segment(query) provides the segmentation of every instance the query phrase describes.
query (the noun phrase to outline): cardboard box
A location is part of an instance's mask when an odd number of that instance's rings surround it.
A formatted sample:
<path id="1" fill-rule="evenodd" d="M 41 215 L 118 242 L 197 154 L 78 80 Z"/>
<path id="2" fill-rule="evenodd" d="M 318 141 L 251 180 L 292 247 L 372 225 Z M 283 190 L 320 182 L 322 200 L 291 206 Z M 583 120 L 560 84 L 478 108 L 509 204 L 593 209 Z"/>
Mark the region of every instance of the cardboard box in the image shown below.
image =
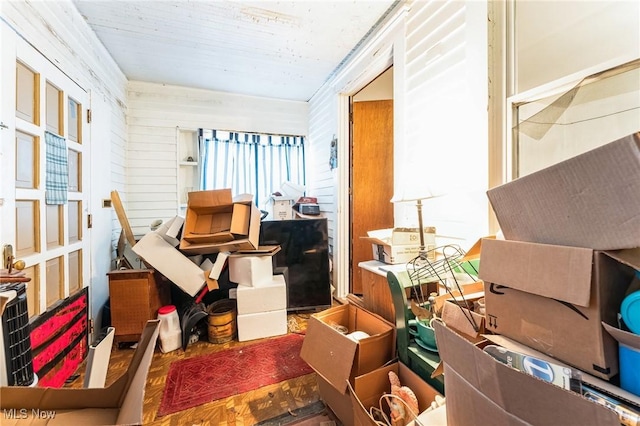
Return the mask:
<path id="1" fill-rule="evenodd" d="M 312 314 L 308 321 L 307 328 L 300 355 L 316 372 L 320 376 L 338 390 L 341 394 L 346 395 L 347 389 L 347 381 L 365 373 L 369 372 L 385 364 L 395 356 L 395 327 L 381 317 L 352 304 L 347 304 L 327 309 L 321 312 Z M 357 330 L 367 333 L 370 337 L 355 341 L 338 331 L 336 327 L 345 327 L 348 334 Z"/>
<path id="2" fill-rule="evenodd" d="M 53 424 L 68 425 L 72 424 L 93 425 L 130 425 L 143 423 L 143 407 L 145 388 L 148 370 L 152 360 L 159 331 L 160 320 L 151 320 L 146 324 L 139 342 L 126 372 L 107 388 L 72 388 L 0 387 L 0 409 L 2 413 L 2 425 L 36 424 L 40 425 Z"/>
<path id="3" fill-rule="evenodd" d="M 622 402 L 640 407 L 640 396 L 631 393 L 609 382 L 581 371 L 582 383 L 593 388 L 603 390 L 616 398 Z M 553 363 L 561 367 L 570 367 L 561 361 L 544 354 L 506 337 L 502 335 L 488 334 L 484 336 L 490 343 L 504 347 L 509 350 L 531 356 L 550 363 Z M 610 326 L 603 324 L 608 329 Z"/>
<path id="4" fill-rule="evenodd" d="M 320 397 L 336 416 L 340 420 L 343 425 L 354 425 L 354 416 L 353 404 L 349 394 L 346 394 L 336 389 L 332 384 L 325 380 L 318 374 L 316 378 Z"/>
<path id="5" fill-rule="evenodd" d="M 280 196 L 271 196 L 272 220 L 293 220 L 295 217 L 295 213 L 292 207 L 295 201 L 293 198 L 291 198 Z"/>
<path id="6" fill-rule="evenodd" d="M 186 213 L 185 223 L 183 229 L 182 239 L 190 243 L 223 243 L 247 236 L 249 231 L 250 205 L 237 203 L 233 203 L 230 189 L 217 190 L 190 192 Z"/>
<path id="7" fill-rule="evenodd" d="M 482 350 L 483 344 L 474 345 L 463 337 L 439 323 L 434 324 L 440 355 L 444 365 L 447 422 L 448 426 L 497 424 L 520 425 L 621 425 L 615 412 L 594 403 L 579 395 L 516 370 L 496 360 Z"/>
<path id="8" fill-rule="evenodd" d="M 625 250 L 605 252 L 582 248 L 489 239 L 483 241 L 480 265 L 480 277 L 485 282 L 486 325 L 488 330 L 506 336 L 576 367 L 590 374 L 608 379 L 618 373 L 617 342 L 602 328 L 601 321 L 611 325 L 617 324 L 617 315 L 626 290 L 633 277 L 634 269 L 640 267 L 640 250 Z"/>
<path id="9" fill-rule="evenodd" d="M 369 409 L 372 407 L 380 407 L 380 399 L 383 394 L 388 394 L 392 391 L 389 379 L 389 372 L 392 371 L 398 375 L 401 385 L 409 387 L 414 393 L 418 401 L 419 414 L 429 407 L 439 393 L 405 365 L 400 362 L 395 362 L 387 366 L 382 367 L 366 374 L 356 377 L 353 385 L 349 384 L 349 394 L 352 402 L 354 422 L 350 424 L 360 425 L 375 426 L 377 425 L 369 415 Z M 382 407 L 389 416 L 388 405 L 383 401 Z M 413 419 L 408 414 L 406 421 Z"/>
<path id="10" fill-rule="evenodd" d="M 640 133 L 635 133 L 557 164 L 489 190 L 487 194 L 504 235 L 506 239 L 607 250 L 640 247 L 640 157 Z"/>
<path id="11" fill-rule="evenodd" d="M 420 249 L 419 231 L 408 228 L 398 228 L 394 229 L 385 229 L 370 231 L 367 232 L 368 236 L 360 238 L 372 243 L 372 251 L 374 259 L 388 264 L 397 264 L 406 263 L 418 256 Z M 431 227 L 425 227 L 424 241 L 426 251 L 435 248 L 435 228 Z M 413 244 L 407 244 L 414 240 Z"/>
<path id="12" fill-rule="evenodd" d="M 256 287 L 238 286 L 236 290 L 237 308 L 238 315 L 263 312 L 286 309 L 287 307 L 287 300 L 285 279 L 284 275 L 273 275 L 269 283 L 260 287 Z"/>
<path id="13" fill-rule="evenodd" d="M 287 313 L 286 309 L 282 309 L 272 311 L 256 313 L 237 315 L 238 339 L 240 342 L 268 337 L 283 335 L 287 333 Z"/>
<path id="14" fill-rule="evenodd" d="M 189 198 L 180 246 L 180 250 L 188 254 L 205 254 L 223 251 L 253 250 L 258 248 L 261 213 L 252 201 L 238 201 L 234 202 L 229 189 L 221 190 L 199 191 L 189 193 Z"/>

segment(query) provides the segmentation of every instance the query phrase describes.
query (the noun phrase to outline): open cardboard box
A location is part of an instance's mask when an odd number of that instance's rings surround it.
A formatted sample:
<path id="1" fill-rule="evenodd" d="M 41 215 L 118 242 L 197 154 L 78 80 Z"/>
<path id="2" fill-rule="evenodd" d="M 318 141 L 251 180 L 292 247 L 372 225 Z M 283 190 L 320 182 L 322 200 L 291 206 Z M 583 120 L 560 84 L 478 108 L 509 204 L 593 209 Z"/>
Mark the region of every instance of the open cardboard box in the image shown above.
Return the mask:
<path id="1" fill-rule="evenodd" d="M 618 360 L 617 341 L 602 328 L 601 321 L 611 325 L 617 324 L 617 314 L 635 269 L 640 268 L 640 250 L 622 250 L 602 252 L 584 248 L 501 240 L 485 240 L 482 247 L 480 275 L 485 284 L 485 295 L 487 330 L 504 335 L 593 375 L 608 379 L 618 373 Z"/>
<path id="2" fill-rule="evenodd" d="M 580 395 L 516 370 L 496 360 L 481 349 L 489 342 L 485 341 L 474 344 L 451 329 L 437 322 L 434 326 L 440 354 L 444 367 L 447 424 L 451 426 L 486 425 L 492 424 L 527 425 L 584 425 L 591 424 L 619 426 L 620 422 L 615 412 L 588 400 Z"/>
<path id="3" fill-rule="evenodd" d="M 640 147 L 640 133 L 635 133 L 582 154 L 489 190 L 487 194 L 505 238 L 509 240 L 528 241 L 540 243 L 584 247 L 601 250 L 611 250 L 640 247 Z"/>
<path id="4" fill-rule="evenodd" d="M 0 408 L 2 412 L 2 426 L 27 424 L 50 425 L 69 425 L 73 424 L 90 425 L 134 425 L 142 424 L 144 395 L 148 370 L 152 360 L 159 331 L 160 320 L 151 320 L 147 322 L 128 368 L 124 374 L 106 388 L 51 388 L 29 387 L 0 387 Z"/>
<path id="5" fill-rule="evenodd" d="M 251 200 L 233 200 L 230 189 L 198 191 L 189 193 L 185 220 L 179 249 L 188 254 L 206 254 L 224 251 L 253 250 L 258 248 L 261 213 Z"/>
<path id="6" fill-rule="evenodd" d="M 394 326 L 381 317 L 351 303 L 327 309 L 318 313 L 312 314 L 308 321 L 307 328 L 300 355 L 317 373 L 319 392 L 322 398 L 344 424 L 353 424 L 353 410 L 347 390 L 347 382 L 352 381 L 358 376 L 374 370 L 386 364 L 395 357 L 396 338 Z M 348 334 L 357 330 L 366 332 L 370 336 L 355 342 L 335 328 L 339 326 L 345 327 Z"/>
<path id="7" fill-rule="evenodd" d="M 398 375 L 401 385 L 409 387 L 414 393 L 418 401 L 419 414 L 427 409 L 435 399 L 436 395 L 440 395 L 437 391 L 430 386 L 422 379 L 401 362 L 397 361 L 389 365 L 377 369 L 369 373 L 364 374 L 355 378 L 353 385 L 348 384 L 349 392 L 352 401 L 354 424 L 359 425 L 376 426 L 376 424 L 370 416 L 369 411 L 371 407 L 379 407 L 381 395 L 391 393 L 391 387 L 389 379 L 389 372 L 392 371 Z M 382 406 L 389 417 L 388 405 L 383 401 Z M 406 420 L 410 420 L 414 417 L 407 415 Z"/>

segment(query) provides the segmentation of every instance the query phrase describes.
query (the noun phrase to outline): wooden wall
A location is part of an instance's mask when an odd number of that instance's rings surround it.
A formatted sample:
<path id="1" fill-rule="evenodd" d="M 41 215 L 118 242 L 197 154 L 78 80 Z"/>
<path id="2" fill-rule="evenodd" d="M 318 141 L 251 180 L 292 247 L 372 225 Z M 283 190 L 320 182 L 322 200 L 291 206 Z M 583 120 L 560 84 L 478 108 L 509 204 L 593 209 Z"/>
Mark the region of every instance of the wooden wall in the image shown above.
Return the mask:
<path id="1" fill-rule="evenodd" d="M 128 141 L 126 155 L 127 174 L 126 185 L 127 198 L 126 209 L 134 234 L 141 235 L 149 231 L 149 224 L 156 219 L 169 219 L 177 214 L 177 149 L 176 128 L 195 130 L 200 127 L 205 128 L 240 131 L 308 135 L 308 104 L 304 102 L 271 99 L 189 88 L 134 81 L 128 84 Z"/>

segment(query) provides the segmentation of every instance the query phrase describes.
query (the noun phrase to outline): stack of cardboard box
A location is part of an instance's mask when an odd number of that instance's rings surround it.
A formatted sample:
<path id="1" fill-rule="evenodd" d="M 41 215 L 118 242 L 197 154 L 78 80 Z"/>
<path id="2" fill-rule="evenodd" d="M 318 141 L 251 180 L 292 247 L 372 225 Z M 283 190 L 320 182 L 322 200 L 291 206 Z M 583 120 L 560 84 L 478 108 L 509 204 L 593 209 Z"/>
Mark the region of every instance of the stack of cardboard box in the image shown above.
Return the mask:
<path id="1" fill-rule="evenodd" d="M 618 343 L 612 335 L 629 337 L 629 333 L 619 329 L 617 318 L 623 298 L 640 263 L 640 134 L 634 134 L 488 191 L 488 196 L 506 240 L 483 240 L 479 276 L 485 281 L 486 329 L 537 353 L 581 370 L 588 381 L 608 388 L 623 399 L 640 405 L 640 398 L 606 382 L 618 383 Z M 603 424 L 615 424 L 618 419 L 605 409 L 567 391 L 557 392 L 554 386 L 517 372 L 504 370 L 475 347 L 463 344 L 457 335 L 443 327 L 437 327 L 438 344 L 445 367 L 448 418 L 451 424 L 462 424 L 470 419 L 509 419 L 511 424 L 557 423 L 599 420 Z M 635 336 L 635 346 L 640 350 L 640 336 Z M 491 376 L 489 381 L 478 379 Z"/>
<path id="2" fill-rule="evenodd" d="M 287 315 L 286 284 L 284 275 L 274 275 L 272 253 L 259 256 L 229 256 L 229 281 L 239 284 L 236 290 L 237 308 L 238 341 L 242 341 L 287 334 Z"/>

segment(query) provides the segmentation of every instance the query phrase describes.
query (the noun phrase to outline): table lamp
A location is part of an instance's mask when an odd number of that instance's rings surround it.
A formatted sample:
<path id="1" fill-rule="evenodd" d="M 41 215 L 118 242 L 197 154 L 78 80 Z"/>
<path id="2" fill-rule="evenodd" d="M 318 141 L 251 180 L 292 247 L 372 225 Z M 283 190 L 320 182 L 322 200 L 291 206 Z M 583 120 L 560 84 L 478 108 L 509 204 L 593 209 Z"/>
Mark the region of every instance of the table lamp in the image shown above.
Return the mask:
<path id="1" fill-rule="evenodd" d="M 399 191 L 395 193 L 393 197 L 390 201 L 393 203 L 414 202 L 416 203 L 418 217 L 419 233 L 420 240 L 419 257 L 426 260 L 427 252 L 424 240 L 424 229 L 422 211 L 422 201 L 428 199 L 434 198 L 443 195 L 436 193 L 429 188 L 412 186 L 408 188 L 403 188 Z"/>

